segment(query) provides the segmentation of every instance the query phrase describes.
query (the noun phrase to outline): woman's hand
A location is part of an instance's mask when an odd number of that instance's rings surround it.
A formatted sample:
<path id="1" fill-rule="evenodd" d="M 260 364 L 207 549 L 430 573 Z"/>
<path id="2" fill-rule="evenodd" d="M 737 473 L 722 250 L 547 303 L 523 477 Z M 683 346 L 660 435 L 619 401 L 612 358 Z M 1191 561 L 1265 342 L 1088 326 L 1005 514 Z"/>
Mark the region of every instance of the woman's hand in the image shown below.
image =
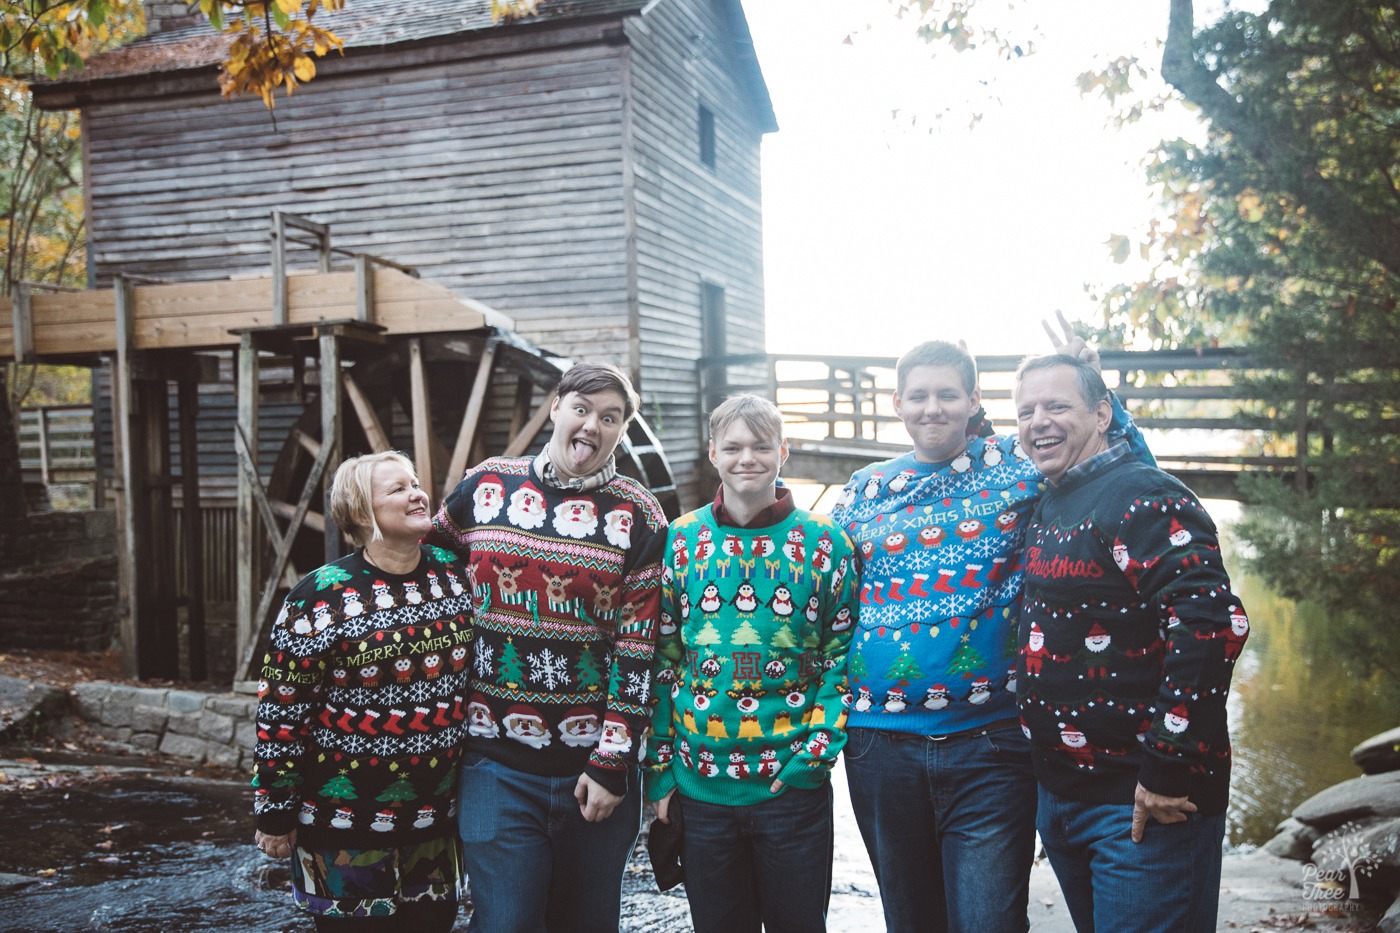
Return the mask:
<path id="1" fill-rule="evenodd" d="M 280 859 L 290 858 L 295 845 L 296 830 L 284 835 L 276 836 L 267 834 L 261 831 L 255 832 L 255 843 L 263 853 L 269 856 Z"/>

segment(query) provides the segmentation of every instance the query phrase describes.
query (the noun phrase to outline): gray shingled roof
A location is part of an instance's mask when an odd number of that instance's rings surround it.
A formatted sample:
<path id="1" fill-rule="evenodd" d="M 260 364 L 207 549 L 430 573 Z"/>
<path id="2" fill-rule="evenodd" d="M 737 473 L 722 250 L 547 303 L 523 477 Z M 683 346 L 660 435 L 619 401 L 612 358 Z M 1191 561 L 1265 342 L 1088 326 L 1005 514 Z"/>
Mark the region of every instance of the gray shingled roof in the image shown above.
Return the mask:
<path id="1" fill-rule="evenodd" d="M 380 46 L 442 37 L 503 26 L 492 20 L 490 0 L 415 0 L 411 3 L 400 0 L 347 0 L 345 7 L 337 11 L 319 11 L 314 22 L 330 29 L 343 39 L 347 49 Z M 638 11 L 646 4 L 646 0 L 541 0 L 538 16 L 524 18 L 519 22 L 615 15 Z M 166 44 L 212 33 L 208 23 L 201 17 L 197 24 L 163 31 L 139 40 L 135 43 Z"/>
<path id="2" fill-rule="evenodd" d="M 489 0 L 347 0 L 343 10 L 318 12 L 316 20 L 344 40 L 345 52 L 430 41 L 496 29 L 516 28 L 534 23 L 572 19 L 616 17 L 643 11 L 653 0 L 541 0 L 538 15 L 500 23 L 492 21 Z M 36 102 L 41 106 L 75 106 L 67 95 L 91 83 L 215 67 L 225 58 L 229 38 L 215 31 L 201 15 L 185 25 L 164 29 L 118 49 L 90 57 L 84 68 L 55 81 L 35 82 Z M 734 39 L 744 50 L 738 58 L 765 133 L 778 129 L 772 107 L 739 0 L 728 0 L 726 6 Z"/>
<path id="3" fill-rule="evenodd" d="M 492 21 L 489 0 L 416 0 L 411 4 L 401 0 L 348 0 L 343 10 L 318 12 L 315 22 L 328 28 L 345 41 L 345 51 L 429 40 L 534 22 L 612 16 L 636 12 L 646 5 L 646 0 L 542 0 L 537 16 L 499 23 Z M 50 87 L 196 68 L 217 64 L 223 57 L 227 40 L 214 31 L 202 16 L 194 22 L 142 37 L 123 47 L 91 57 L 83 69 L 53 82 L 39 82 Z"/>

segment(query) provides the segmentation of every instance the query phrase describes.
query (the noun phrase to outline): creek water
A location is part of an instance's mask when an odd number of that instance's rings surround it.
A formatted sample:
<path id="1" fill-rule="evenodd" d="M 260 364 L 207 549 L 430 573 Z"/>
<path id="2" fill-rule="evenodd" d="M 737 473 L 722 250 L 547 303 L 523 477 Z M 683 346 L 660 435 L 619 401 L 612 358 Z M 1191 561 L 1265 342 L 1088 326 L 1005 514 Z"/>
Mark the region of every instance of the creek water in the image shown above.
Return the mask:
<path id="1" fill-rule="evenodd" d="M 124 933 L 195 933 L 236 930 L 252 933 L 302 933 L 313 928 L 291 908 L 286 867 L 254 850 L 246 784 L 168 774 L 122 774 L 95 783 L 0 796 L 0 872 L 39 879 L 26 887 L 0 888 L 0 933 L 74 933 L 78 931 L 120 931 Z M 1359 774 L 1347 755 L 1354 743 L 1397 724 L 1397 711 L 1386 707 L 1373 686 L 1348 675 L 1340 663 L 1314 648 L 1317 621 L 1232 567 L 1235 584 L 1251 614 L 1252 634 L 1238 667 L 1232 692 L 1231 717 L 1236 756 L 1228 841 L 1232 850 L 1245 851 L 1269 840 L 1278 821 L 1312 793 Z M 834 932 L 880 928 L 877 889 L 849 807 L 840 767 L 836 771 L 837 839 L 830 927 Z M 640 847 L 625 875 L 624 931 L 674 931 L 688 928 L 686 903 L 679 891 L 658 894 Z M 467 929 L 465 912 L 454 930 Z"/>

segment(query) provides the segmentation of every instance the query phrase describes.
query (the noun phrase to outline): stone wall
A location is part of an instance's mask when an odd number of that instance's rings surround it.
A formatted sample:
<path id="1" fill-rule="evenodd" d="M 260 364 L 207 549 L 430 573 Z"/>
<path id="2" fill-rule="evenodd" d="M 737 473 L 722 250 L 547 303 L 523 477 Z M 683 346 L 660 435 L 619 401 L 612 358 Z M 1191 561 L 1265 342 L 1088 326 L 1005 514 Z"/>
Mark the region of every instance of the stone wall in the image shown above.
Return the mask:
<path id="1" fill-rule="evenodd" d="M 256 698 L 252 696 L 104 682 L 75 684 L 72 691 L 77 714 L 99 733 L 110 740 L 145 751 L 157 752 L 197 763 L 206 763 L 252 771 L 255 729 Z"/>
<path id="2" fill-rule="evenodd" d="M 41 649 L 95 652 L 110 649 L 116 636 L 118 613 L 118 572 L 116 552 L 116 515 L 114 509 L 82 512 L 38 512 L 28 515 L 25 552 L 29 559 L 23 566 L 0 566 L 0 643 L 11 649 Z"/>

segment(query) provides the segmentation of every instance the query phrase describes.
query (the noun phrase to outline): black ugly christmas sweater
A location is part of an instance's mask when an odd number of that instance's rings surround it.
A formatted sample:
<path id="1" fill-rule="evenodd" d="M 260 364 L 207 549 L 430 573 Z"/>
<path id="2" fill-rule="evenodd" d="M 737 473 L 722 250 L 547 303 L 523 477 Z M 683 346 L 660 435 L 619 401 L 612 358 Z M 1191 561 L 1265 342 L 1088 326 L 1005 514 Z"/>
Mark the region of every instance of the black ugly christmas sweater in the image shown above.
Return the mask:
<path id="1" fill-rule="evenodd" d="M 1225 704 L 1232 671 L 1248 633 L 1248 619 L 1224 569 L 1215 526 L 1189 489 L 1163 471 L 1125 458 L 1122 444 L 1074 468 L 1040 499 L 1026 536 L 1024 605 L 1020 616 L 1017 696 L 1022 720 L 1032 738 L 1037 779 L 1054 794 L 1086 802 L 1132 804 L 1136 785 L 1166 796 L 1188 796 L 1205 816 L 1223 812 L 1227 804 L 1231 754 Z"/>

